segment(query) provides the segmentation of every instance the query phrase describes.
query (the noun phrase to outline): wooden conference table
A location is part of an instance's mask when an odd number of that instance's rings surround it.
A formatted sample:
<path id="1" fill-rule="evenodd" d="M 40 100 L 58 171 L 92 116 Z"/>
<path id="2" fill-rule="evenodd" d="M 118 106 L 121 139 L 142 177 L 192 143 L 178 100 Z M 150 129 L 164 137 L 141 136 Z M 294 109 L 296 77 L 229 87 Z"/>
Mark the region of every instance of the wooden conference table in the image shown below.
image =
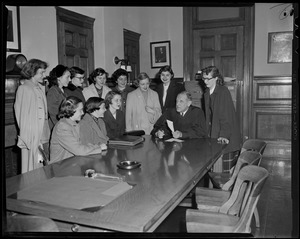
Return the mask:
<path id="1" fill-rule="evenodd" d="M 23 174 L 6 179 L 6 202 L 7 210 L 18 213 L 48 217 L 55 220 L 61 231 L 86 231 L 93 232 L 108 231 L 131 232 L 153 232 L 200 180 L 211 167 L 222 153 L 224 145 L 220 144 L 214 139 L 189 139 L 182 142 L 167 142 L 155 139 L 149 136 L 143 136 L 146 141 L 133 147 L 109 147 L 107 151 L 101 154 L 86 156 L 75 156 Z M 126 182 L 134 186 L 129 190 L 98 210 L 92 212 L 31 201 L 18 199 L 17 193 L 31 186 L 57 177 L 76 176 L 84 176 L 86 169 L 93 169 L 99 173 L 110 174 L 118 176 L 124 176 Z M 141 162 L 141 167 L 130 170 L 119 169 L 116 165 L 123 160 L 135 160 Z"/>

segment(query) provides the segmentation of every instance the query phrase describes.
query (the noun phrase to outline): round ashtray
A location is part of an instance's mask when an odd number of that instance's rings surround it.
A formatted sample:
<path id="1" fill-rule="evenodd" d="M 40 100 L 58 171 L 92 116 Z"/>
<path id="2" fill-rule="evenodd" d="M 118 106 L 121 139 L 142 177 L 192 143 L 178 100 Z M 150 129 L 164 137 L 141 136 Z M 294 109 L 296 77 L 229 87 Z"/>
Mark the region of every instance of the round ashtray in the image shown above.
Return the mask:
<path id="1" fill-rule="evenodd" d="M 122 161 L 118 164 L 117 165 L 118 168 L 122 169 L 126 169 L 128 170 L 137 168 L 141 166 L 141 163 L 136 161 L 130 161 L 126 160 L 128 161 Z"/>

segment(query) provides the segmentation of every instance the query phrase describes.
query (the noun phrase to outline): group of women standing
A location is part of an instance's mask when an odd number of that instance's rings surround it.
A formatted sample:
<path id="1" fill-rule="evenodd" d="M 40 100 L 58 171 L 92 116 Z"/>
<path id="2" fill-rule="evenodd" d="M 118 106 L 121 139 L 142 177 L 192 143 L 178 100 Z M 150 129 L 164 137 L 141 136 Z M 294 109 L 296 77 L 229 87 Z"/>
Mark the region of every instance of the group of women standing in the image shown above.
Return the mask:
<path id="1" fill-rule="evenodd" d="M 22 150 L 22 173 L 43 166 L 39 159 L 39 145 L 47 151 L 50 143 L 50 163 L 55 162 L 74 155 L 84 155 L 100 153 L 107 148 L 108 139 L 122 135 L 125 131 L 144 130 L 146 134 L 150 134 L 156 122 L 164 112 L 171 108 L 175 108 L 177 95 L 184 90 L 184 85 L 172 81 L 174 74 L 170 66 L 165 66 L 160 69 L 159 74 L 162 82 L 155 91 L 150 88 L 150 77 L 145 73 L 140 73 L 137 78 L 137 89 L 130 87 L 127 83 L 128 73 L 122 69 L 117 70 L 111 75 L 117 84 L 112 90 L 105 84 L 108 74 L 103 68 L 97 68 L 88 76 L 89 86 L 82 87 L 84 79 L 84 71 L 77 67 L 69 68 L 60 64 L 51 70 L 48 77 L 49 89 L 45 88 L 45 72 L 48 66 L 46 62 L 36 59 L 31 59 L 25 65 L 21 73 L 27 81 L 18 88 L 14 105 L 17 122 L 20 130 L 18 138 L 18 145 Z M 223 119 L 224 114 L 229 117 L 233 117 L 232 113 L 226 114 L 225 110 L 211 111 L 214 119 L 207 124 L 211 129 L 211 137 L 221 137 L 227 143 L 235 142 L 232 137 L 233 126 L 231 121 L 221 124 L 216 128 L 209 123 L 219 122 L 216 117 Z M 221 86 L 217 88 L 217 95 L 224 90 Z M 213 100 L 222 105 L 225 101 Z M 213 77 L 210 72 L 204 71 L 208 76 Z M 232 107 L 229 103 L 226 107 Z M 227 126 L 227 130 L 221 130 Z M 205 95 L 205 100 L 209 99 Z M 225 132 L 223 136 L 221 132 Z"/>

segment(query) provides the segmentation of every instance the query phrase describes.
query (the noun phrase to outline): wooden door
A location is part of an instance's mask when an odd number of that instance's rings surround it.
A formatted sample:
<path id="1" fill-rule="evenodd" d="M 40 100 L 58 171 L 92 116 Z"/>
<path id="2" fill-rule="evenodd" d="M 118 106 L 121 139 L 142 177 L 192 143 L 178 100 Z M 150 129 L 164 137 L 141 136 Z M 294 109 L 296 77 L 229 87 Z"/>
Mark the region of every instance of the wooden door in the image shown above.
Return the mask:
<path id="1" fill-rule="evenodd" d="M 242 103 L 240 95 L 244 72 L 243 60 L 244 56 L 243 49 L 243 26 L 233 26 L 229 27 L 214 28 L 193 30 L 193 44 L 194 48 L 193 55 L 193 72 L 196 72 L 201 69 L 208 66 L 216 66 L 220 71 L 232 96 L 235 107 L 238 115 L 242 117 Z"/>
<path id="2" fill-rule="evenodd" d="M 127 59 L 129 63 L 132 68 L 132 72 L 130 72 L 129 83 L 131 84 L 137 77 L 137 76 L 140 72 L 140 65 L 139 48 L 139 44 L 140 34 L 135 32 L 124 29 L 123 33 L 124 35 L 124 59 Z"/>
<path id="3" fill-rule="evenodd" d="M 58 43 L 58 50 L 59 64 L 65 65 L 69 67 L 75 66 L 79 67 L 85 71 L 86 78 L 94 69 L 94 55 L 93 32 L 93 24 L 95 19 L 86 16 L 64 9 L 57 7 L 57 21 Z M 83 86 L 88 86 L 86 79 Z"/>

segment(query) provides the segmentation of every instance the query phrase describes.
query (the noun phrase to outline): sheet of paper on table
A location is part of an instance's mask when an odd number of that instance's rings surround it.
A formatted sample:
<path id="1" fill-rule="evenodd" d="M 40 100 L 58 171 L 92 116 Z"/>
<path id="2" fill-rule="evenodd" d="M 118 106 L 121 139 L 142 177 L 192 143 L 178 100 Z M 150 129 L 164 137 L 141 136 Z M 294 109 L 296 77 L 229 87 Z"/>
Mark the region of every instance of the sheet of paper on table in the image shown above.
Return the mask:
<path id="1" fill-rule="evenodd" d="M 126 182 L 121 182 L 113 180 L 95 179 L 79 176 L 68 176 L 66 177 L 55 177 L 32 186 L 18 192 L 16 197 L 19 199 L 45 203 L 58 206 L 75 209 L 81 209 L 104 206 L 133 187 Z"/>
<path id="2" fill-rule="evenodd" d="M 169 120 L 167 120 L 167 124 L 171 131 L 174 132 L 174 129 L 173 122 Z"/>
<path id="3" fill-rule="evenodd" d="M 184 142 L 184 140 L 174 138 L 170 138 L 170 139 L 165 140 L 165 142 Z"/>

